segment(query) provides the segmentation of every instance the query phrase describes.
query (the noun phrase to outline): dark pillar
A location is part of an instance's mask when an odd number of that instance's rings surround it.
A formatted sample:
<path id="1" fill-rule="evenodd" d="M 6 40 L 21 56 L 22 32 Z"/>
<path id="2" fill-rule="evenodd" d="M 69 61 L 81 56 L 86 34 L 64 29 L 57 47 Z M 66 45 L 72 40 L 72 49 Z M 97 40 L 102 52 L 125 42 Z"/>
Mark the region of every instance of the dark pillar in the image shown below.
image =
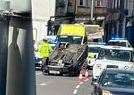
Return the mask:
<path id="1" fill-rule="evenodd" d="M 6 91 L 6 80 L 7 66 L 7 59 L 8 45 L 8 33 L 9 27 L 8 29 L 9 25 L 9 18 L 5 16 L 0 16 L 0 95 L 5 95 Z"/>
<path id="2" fill-rule="evenodd" d="M 32 27 L 31 14 L 29 13 L 27 14 L 23 13 L 21 14 L 17 14 L 17 16 L 15 16 L 11 17 L 10 26 L 14 27 L 13 28 L 13 29 L 10 36 L 13 39 L 10 39 L 9 47 L 8 52 L 8 59 L 7 82 L 7 88 L 6 95 L 35 95 L 36 93 L 35 84 L 36 86 L 35 79 L 35 69 L 33 61 L 33 40 Z"/>
<path id="3" fill-rule="evenodd" d="M 119 24 L 118 35 L 119 37 L 123 37 L 123 25 L 125 16 L 124 11 L 124 5 L 125 1 L 124 0 L 120 0 L 120 11 Z"/>

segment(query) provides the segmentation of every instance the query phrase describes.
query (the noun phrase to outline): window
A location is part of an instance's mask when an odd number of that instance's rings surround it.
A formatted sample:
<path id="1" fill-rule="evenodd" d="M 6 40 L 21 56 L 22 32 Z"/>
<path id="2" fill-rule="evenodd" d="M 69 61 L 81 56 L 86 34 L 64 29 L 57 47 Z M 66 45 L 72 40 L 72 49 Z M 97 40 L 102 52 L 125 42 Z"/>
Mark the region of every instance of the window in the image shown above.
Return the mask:
<path id="1" fill-rule="evenodd" d="M 79 0 L 79 5 L 82 6 L 88 7 L 89 6 L 88 2 L 89 4 L 89 0 Z"/>
<path id="2" fill-rule="evenodd" d="M 118 0 L 117 3 L 117 7 L 120 8 L 120 0 Z"/>
<path id="3" fill-rule="evenodd" d="M 115 0 L 115 4 L 114 8 L 117 8 L 118 4 L 118 1 L 120 0 Z"/>
<path id="4" fill-rule="evenodd" d="M 80 4 L 79 2 L 80 5 L 84 5 L 84 0 L 80 0 Z"/>
<path id="5" fill-rule="evenodd" d="M 101 6 L 101 1 L 96 1 L 96 6 Z"/>
<path id="6" fill-rule="evenodd" d="M 102 49 L 99 54 L 98 58 L 101 59 L 115 60 L 122 61 L 130 62 L 132 60 L 131 55 L 131 51 L 124 50 L 120 50 L 116 49 L 118 50 L 114 49 Z"/>

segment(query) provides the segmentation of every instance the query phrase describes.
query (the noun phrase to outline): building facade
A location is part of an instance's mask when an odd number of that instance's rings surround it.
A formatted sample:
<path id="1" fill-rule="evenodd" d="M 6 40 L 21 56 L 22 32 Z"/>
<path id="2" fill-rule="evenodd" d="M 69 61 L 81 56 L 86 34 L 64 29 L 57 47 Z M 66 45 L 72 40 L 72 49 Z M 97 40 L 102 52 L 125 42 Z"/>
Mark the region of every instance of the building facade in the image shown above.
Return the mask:
<path id="1" fill-rule="evenodd" d="M 33 18 L 32 16 L 33 20 L 33 29 L 34 39 L 35 41 L 39 41 L 43 39 L 47 34 L 47 28 L 48 30 L 47 23 L 50 18 L 50 17 L 55 15 L 55 6 L 56 0 L 32 0 L 32 14 Z"/>
<path id="2" fill-rule="evenodd" d="M 132 23 L 133 23 L 132 18 L 133 20 L 134 12 L 134 0 L 107 0 L 107 14 L 105 24 L 105 32 L 106 38 L 105 36 L 106 41 L 107 41 L 113 37 L 124 37 L 122 38 L 126 37 L 126 34 L 127 24 L 131 22 Z"/>
<path id="3" fill-rule="evenodd" d="M 56 13 L 55 15 L 60 17 L 58 18 L 57 18 L 59 21 L 61 24 L 61 22 L 66 23 L 70 23 L 75 22 L 80 23 L 84 22 L 82 23 L 90 23 L 92 19 L 93 20 L 94 20 L 99 19 L 104 20 L 107 10 L 106 12 L 106 0 L 58 0 L 60 1 L 56 0 L 59 2 L 56 2 Z M 61 5 L 63 6 L 58 6 Z M 62 19 L 60 20 L 58 19 Z M 93 16 L 93 19 L 92 18 Z"/>

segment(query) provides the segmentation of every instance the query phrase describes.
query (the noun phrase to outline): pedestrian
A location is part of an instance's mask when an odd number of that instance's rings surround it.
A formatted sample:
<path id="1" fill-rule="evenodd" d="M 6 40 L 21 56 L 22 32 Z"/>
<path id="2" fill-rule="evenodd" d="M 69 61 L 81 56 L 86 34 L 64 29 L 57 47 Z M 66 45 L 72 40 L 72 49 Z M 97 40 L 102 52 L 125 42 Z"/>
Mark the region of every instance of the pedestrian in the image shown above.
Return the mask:
<path id="1" fill-rule="evenodd" d="M 52 52 L 52 49 L 50 45 L 49 44 L 47 39 L 43 39 L 43 41 L 44 42 L 40 43 L 38 50 L 38 52 L 40 56 L 40 59 L 41 57 L 43 61 L 42 64 L 43 62 L 41 69 L 42 67 L 42 72 L 48 64 L 49 62 L 49 57 Z"/>

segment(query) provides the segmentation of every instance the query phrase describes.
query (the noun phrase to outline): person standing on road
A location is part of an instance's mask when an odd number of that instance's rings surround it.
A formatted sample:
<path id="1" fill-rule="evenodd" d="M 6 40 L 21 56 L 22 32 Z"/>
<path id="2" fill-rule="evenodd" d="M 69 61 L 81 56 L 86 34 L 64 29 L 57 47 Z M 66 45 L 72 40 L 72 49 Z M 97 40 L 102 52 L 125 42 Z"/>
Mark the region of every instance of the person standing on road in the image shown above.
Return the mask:
<path id="1" fill-rule="evenodd" d="M 47 40 L 48 39 L 43 39 L 43 41 L 39 46 L 38 50 L 39 54 L 43 61 L 42 67 L 42 71 L 45 67 L 46 66 L 48 65 L 49 57 L 52 51 L 52 49 Z"/>

